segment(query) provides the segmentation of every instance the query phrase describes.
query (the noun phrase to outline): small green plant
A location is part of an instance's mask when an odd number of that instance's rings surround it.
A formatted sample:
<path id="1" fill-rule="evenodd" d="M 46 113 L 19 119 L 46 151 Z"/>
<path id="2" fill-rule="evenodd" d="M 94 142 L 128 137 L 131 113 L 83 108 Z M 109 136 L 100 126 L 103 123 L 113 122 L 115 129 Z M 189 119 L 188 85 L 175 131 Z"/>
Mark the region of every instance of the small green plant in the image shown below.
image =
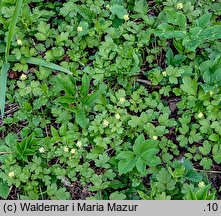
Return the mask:
<path id="1" fill-rule="evenodd" d="M 155 140 L 145 140 L 144 135 L 142 134 L 137 137 L 137 138 L 134 143 L 133 147 L 133 151 L 123 151 L 116 156 L 116 159 L 119 160 L 118 169 L 120 174 L 124 174 L 129 172 L 133 170 L 136 166 L 136 168 L 140 174 L 144 176 L 145 175 L 147 174 L 146 166 L 148 166 L 152 167 L 160 164 L 160 158 L 156 156 L 157 152 L 159 151 L 158 146 L 157 148 L 158 142 Z"/>
<path id="2" fill-rule="evenodd" d="M 95 199 L 100 200 L 115 199 L 176 200 L 193 199 L 198 200 L 220 198 L 219 167 L 221 160 L 221 119 L 220 52 L 221 48 L 220 35 L 220 3 L 216 1 L 186 1 L 168 0 L 164 1 L 126 0 L 109 1 L 97 0 L 61 1 L 1 0 L 0 5 L 0 68 L 0 108 L 1 112 L 0 125 L 0 198 L 5 199 Z"/>
<path id="3" fill-rule="evenodd" d="M 28 58 L 24 57 L 20 57 L 19 59 L 15 56 L 11 56 L 9 55 L 12 39 L 13 39 L 16 26 L 16 24 L 18 20 L 22 5 L 23 5 L 23 0 L 16 0 L 16 3 L 12 18 L 10 22 L 9 29 L 5 51 L 5 58 L 1 69 L 0 82 L 1 89 L 0 98 L 0 107 L 2 118 L 4 114 L 5 102 L 6 90 L 7 76 L 8 70 L 9 72 L 10 64 L 7 62 L 21 61 L 26 62 L 30 64 L 33 64 L 43 66 L 56 70 L 64 72 L 71 74 L 72 73 L 68 70 L 57 65 L 38 58 L 34 58 L 32 57 Z M 17 40 L 18 43 L 22 43 L 21 40 Z M 0 4 L 2 7 L 3 2 L 1 2 Z"/>

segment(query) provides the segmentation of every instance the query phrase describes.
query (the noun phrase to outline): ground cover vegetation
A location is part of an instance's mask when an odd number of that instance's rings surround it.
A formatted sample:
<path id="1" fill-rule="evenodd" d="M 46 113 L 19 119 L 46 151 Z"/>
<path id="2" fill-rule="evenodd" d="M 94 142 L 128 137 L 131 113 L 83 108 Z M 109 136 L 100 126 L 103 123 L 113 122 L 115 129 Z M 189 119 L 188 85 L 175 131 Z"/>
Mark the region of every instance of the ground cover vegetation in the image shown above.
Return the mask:
<path id="1" fill-rule="evenodd" d="M 221 54 L 221 0 L 190 0 L 186 1 L 168 0 L 147 1 L 143 0 L 62 0 L 58 1 L 38 0 L 0 0 L 0 65 L 1 69 L 0 80 L 0 195 L 1 199 L 110 199 L 114 200 L 125 199 L 164 200 L 177 199 L 182 200 L 219 199 L 221 195 L 220 191 L 221 173 Z"/>

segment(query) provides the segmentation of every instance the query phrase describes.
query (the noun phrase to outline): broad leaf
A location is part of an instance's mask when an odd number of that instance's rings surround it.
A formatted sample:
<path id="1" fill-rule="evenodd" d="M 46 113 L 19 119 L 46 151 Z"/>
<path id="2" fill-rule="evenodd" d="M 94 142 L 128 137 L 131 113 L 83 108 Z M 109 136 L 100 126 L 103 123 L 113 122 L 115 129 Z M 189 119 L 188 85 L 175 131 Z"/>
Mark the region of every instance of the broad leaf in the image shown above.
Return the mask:
<path id="1" fill-rule="evenodd" d="M 202 176 L 194 170 L 188 170 L 185 176 L 185 178 L 189 180 L 194 182 L 198 182 L 202 181 Z"/>
<path id="2" fill-rule="evenodd" d="M 185 29 L 186 27 L 186 17 L 182 14 L 177 12 L 171 11 L 167 10 L 169 11 L 165 11 L 167 20 L 168 22 L 174 25 L 178 25 L 181 29 Z"/>
<path id="3" fill-rule="evenodd" d="M 153 156 L 149 158 L 146 162 L 147 165 L 151 167 L 153 167 L 159 165 L 161 162 L 160 158 L 156 156 Z"/>
<path id="4" fill-rule="evenodd" d="M 134 145 L 133 146 L 133 150 L 135 154 L 139 154 L 141 150 L 140 147 L 141 149 L 141 145 L 145 140 L 145 138 L 143 134 L 140 134 L 136 139 Z"/>
<path id="5" fill-rule="evenodd" d="M 86 97 L 89 93 L 90 80 L 89 75 L 85 74 L 84 75 L 82 78 L 82 83 L 81 88 L 80 92 L 81 90 L 81 95 L 84 97 Z"/>
<path id="6" fill-rule="evenodd" d="M 89 121 L 86 116 L 86 114 L 84 110 L 85 109 L 79 108 L 78 108 L 75 113 L 75 118 L 77 123 L 83 128 L 85 128 L 87 125 Z"/>
<path id="7" fill-rule="evenodd" d="M 207 13 L 205 14 L 201 17 L 198 19 L 197 20 L 197 25 L 202 28 L 204 28 L 208 26 L 212 15 L 211 13 Z"/>
<path id="8" fill-rule="evenodd" d="M 137 170 L 141 173 L 142 176 L 145 176 L 147 172 L 146 167 L 146 163 L 142 160 L 143 159 L 139 157 L 136 162 L 136 166 Z"/>
<path id="9" fill-rule="evenodd" d="M 118 167 L 119 173 L 120 175 L 132 171 L 136 164 L 136 160 L 135 160 L 133 152 L 129 151 L 126 151 L 122 152 L 118 155 L 116 157 L 117 160 L 121 160 L 118 163 Z"/>
<path id="10" fill-rule="evenodd" d="M 133 147 L 134 152 L 136 155 L 140 155 L 146 152 L 147 151 L 152 150 L 156 148 L 157 144 L 156 140 L 146 140 L 142 142 L 143 143 L 136 142 Z"/>
<path id="11" fill-rule="evenodd" d="M 141 158 L 145 160 L 146 161 L 150 160 L 150 158 L 154 156 L 154 154 L 155 156 L 157 152 L 158 154 L 159 150 L 155 148 L 151 148 L 153 149 L 150 149 L 142 153 L 141 154 Z"/>
<path id="12" fill-rule="evenodd" d="M 98 99 L 101 94 L 101 91 L 99 90 L 93 93 L 88 96 L 87 97 L 85 101 L 84 100 L 84 104 L 90 106 Z"/>
<path id="13" fill-rule="evenodd" d="M 113 5 L 110 9 L 110 10 L 114 16 L 115 14 L 119 19 L 123 19 L 125 14 L 126 15 L 127 15 L 127 11 L 123 6 L 115 4 L 116 5 Z"/>

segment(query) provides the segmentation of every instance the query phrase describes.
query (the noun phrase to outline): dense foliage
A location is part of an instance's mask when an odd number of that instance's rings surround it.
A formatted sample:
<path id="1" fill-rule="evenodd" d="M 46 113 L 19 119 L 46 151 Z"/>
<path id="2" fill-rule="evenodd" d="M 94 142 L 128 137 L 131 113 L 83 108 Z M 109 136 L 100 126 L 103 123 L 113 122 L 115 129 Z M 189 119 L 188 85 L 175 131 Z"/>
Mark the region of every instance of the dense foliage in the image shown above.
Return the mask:
<path id="1" fill-rule="evenodd" d="M 127 0 L 72 0 L 62 1 L 24 0 L 16 21 L 10 49 L 7 45 L 10 35 L 10 25 L 16 6 L 16 0 L 2 0 L 0 4 L 1 13 L 0 22 L 0 67 L 8 69 L 5 113 L 0 120 L 0 196 L 4 199 L 212 199 L 220 197 L 221 129 L 221 24 L 221 1 L 201 0 L 178 1 L 174 0 L 161 1 Z M 1 99 L 3 96 L 3 82 L 0 81 Z"/>

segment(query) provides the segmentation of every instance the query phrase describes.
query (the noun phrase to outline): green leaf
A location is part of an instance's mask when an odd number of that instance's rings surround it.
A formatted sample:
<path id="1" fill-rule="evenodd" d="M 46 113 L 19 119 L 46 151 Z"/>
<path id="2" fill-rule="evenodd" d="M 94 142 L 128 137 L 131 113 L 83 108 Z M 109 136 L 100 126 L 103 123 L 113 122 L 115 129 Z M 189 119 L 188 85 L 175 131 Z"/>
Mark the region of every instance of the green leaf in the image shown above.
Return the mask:
<path id="1" fill-rule="evenodd" d="M 146 154 L 147 155 L 151 155 L 152 153 L 155 154 L 152 152 L 156 152 L 159 150 L 157 149 L 156 148 L 157 144 L 156 140 L 144 140 L 146 141 L 141 142 L 143 143 L 137 142 L 136 141 L 133 147 L 133 150 L 136 155 L 142 155 Z"/>
<path id="2" fill-rule="evenodd" d="M 117 191 L 112 193 L 111 192 L 109 199 L 110 200 L 125 200 L 126 199 L 126 195 L 121 193 Z"/>
<path id="3" fill-rule="evenodd" d="M 173 64 L 176 66 L 180 65 L 183 61 L 186 61 L 184 60 L 188 57 L 182 54 L 178 54 L 176 55 L 175 55 L 173 60 Z"/>
<path id="4" fill-rule="evenodd" d="M 67 105 L 73 104 L 77 101 L 76 100 L 73 96 L 63 96 L 58 98 L 54 101 L 63 105 L 64 104 L 69 104 Z"/>
<path id="5" fill-rule="evenodd" d="M 62 77 L 58 77 L 57 75 L 56 80 L 56 82 L 59 87 L 63 90 L 64 90 L 67 96 L 74 96 L 75 94 L 75 90 L 73 84 L 71 84 L 70 80 L 66 81 L 65 79 L 62 79 Z"/>
<path id="6" fill-rule="evenodd" d="M 131 116 L 131 120 L 128 121 L 128 125 L 129 125 L 133 128 L 137 127 L 137 126 L 141 125 L 142 122 L 140 117 L 136 116 Z"/>
<path id="7" fill-rule="evenodd" d="M 114 16 L 115 14 L 119 19 L 123 19 L 125 14 L 126 16 L 128 14 L 127 11 L 123 6 L 115 4 L 116 5 L 111 6 L 110 10 Z"/>
<path id="8" fill-rule="evenodd" d="M 203 148 L 201 145 L 199 148 L 200 152 L 204 155 L 208 155 L 210 153 L 211 149 L 212 148 L 210 143 L 207 141 L 206 140 L 203 144 Z"/>
<path id="9" fill-rule="evenodd" d="M 189 78 L 191 77 L 185 77 L 182 79 L 183 83 L 180 87 L 185 93 L 194 95 L 194 97 L 197 93 L 198 85 L 196 80 L 194 79 Z"/>
<path id="10" fill-rule="evenodd" d="M 187 195 L 186 193 L 185 199 L 188 200 L 197 200 L 196 194 L 193 192 L 191 188 L 188 188 Z"/>
<path id="11" fill-rule="evenodd" d="M 21 59 L 19 60 L 14 55 L 10 55 L 9 57 L 8 55 L 8 61 L 12 61 L 13 62 L 23 61 L 27 63 L 36 65 L 43 66 L 49 68 L 53 70 L 59 71 L 72 75 L 71 71 L 68 70 L 56 64 L 49 62 L 46 61 L 42 59 L 33 57 L 28 57 L 30 58 L 25 57 L 21 57 Z"/>
<path id="12" fill-rule="evenodd" d="M 143 0 L 136 0 L 135 2 L 134 11 L 135 11 L 140 14 L 145 15 L 147 14 L 148 10 L 148 6 L 147 1 Z"/>
<path id="13" fill-rule="evenodd" d="M 149 161 L 151 158 L 152 157 L 156 154 L 159 150 L 155 148 L 151 148 L 153 149 L 150 149 L 142 153 L 141 151 L 141 158 L 146 161 Z"/>
<path id="14" fill-rule="evenodd" d="M 49 68 L 43 67 L 44 66 L 39 66 L 39 71 L 40 72 L 36 71 L 36 74 L 39 80 L 42 80 L 47 78 L 52 72 L 53 71 Z"/>
<path id="15" fill-rule="evenodd" d="M 202 181 L 202 176 L 194 170 L 188 170 L 185 176 L 185 178 L 189 180 L 194 182 L 198 182 Z"/>
<path id="16" fill-rule="evenodd" d="M 220 25 L 214 25 L 211 27 L 204 28 L 203 32 L 201 27 L 193 27 L 190 31 L 191 34 L 189 35 L 192 37 L 187 38 L 183 41 L 183 45 L 190 51 L 195 51 L 196 48 L 200 45 L 206 42 L 210 41 L 214 41 L 220 38 L 221 38 L 221 33 L 220 35 L 221 27 Z"/>
<path id="17" fill-rule="evenodd" d="M 207 200 L 207 194 L 210 195 L 208 194 L 210 187 L 210 185 L 206 185 L 208 186 L 205 186 L 199 189 L 196 193 L 197 200 Z"/>
<path id="18" fill-rule="evenodd" d="M 81 90 L 80 90 L 83 97 L 84 97 L 88 96 L 89 92 L 90 80 L 89 75 L 87 75 L 86 72 L 82 78 L 82 81 Z"/>
<path id="19" fill-rule="evenodd" d="M 95 13 L 89 8 L 87 7 L 89 6 L 83 5 L 85 4 L 79 5 L 80 4 L 76 5 L 76 11 L 85 19 L 89 21 L 93 20 L 92 19 L 95 15 Z"/>
<path id="20" fill-rule="evenodd" d="M 90 106 L 98 99 L 101 94 L 101 91 L 99 90 L 93 93 L 87 97 L 84 103 L 85 104 L 89 106 Z"/>
<path id="21" fill-rule="evenodd" d="M 145 141 L 145 138 L 143 134 L 140 134 L 136 139 L 133 147 L 133 151 L 136 153 L 134 154 L 138 153 L 139 155 L 140 149 L 141 144 Z"/>
<path id="22" fill-rule="evenodd" d="M 38 41 L 43 41 L 47 40 L 47 36 L 46 38 L 45 34 L 39 32 L 35 34 L 35 38 L 36 37 Z"/>
<path id="23" fill-rule="evenodd" d="M 82 128 L 86 128 L 87 125 L 89 121 L 86 117 L 86 115 L 84 109 L 80 108 L 78 108 L 75 113 L 75 117 L 76 121 Z"/>
<path id="24" fill-rule="evenodd" d="M 3 0 L 0 0 L 0 13 L 3 5 Z"/>
<path id="25" fill-rule="evenodd" d="M 200 165 L 203 166 L 204 169 L 206 170 L 210 170 L 212 166 L 213 162 L 210 158 L 205 157 L 201 159 L 203 160 L 200 161 Z M 214 160 L 217 162 L 215 158 L 214 156 Z"/>
<path id="26" fill-rule="evenodd" d="M 0 107 L 2 118 L 4 115 L 5 103 L 6 91 L 7 75 L 10 65 L 11 64 L 5 63 L 4 62 L 1 70 L 0 79 Z"/>
<path id="27" fill-rule="evenodd" d="M 0 182 L 0 197 L 4 198 L 2 199 L 7 199 L 8 196 L 10 192 L 10 189 L 7 183 Z"/>
<path id="28" fill-rule="evenodd" d="M 211 61 L 213 60 L 203 61 L 205 62 L 201 63 L 200 68 L 204 80 L 207 85 L 212 86 L 216 85 L 221 86 L 220 81 L 221 83 L 221 57 L 219 56 L 217 56 L 215 60 Z"/>
<path id="29" fill-rule="evenodd" d="M 205 14 L 198 19 L 196 21 L 198 26 L 202 28 L 204 28 L 208 26 L 212 15 L 211 13 L 207 13 Z"/>
<path id="30" fill-rule="evenodd" d="M 19 14 L 23 3 L 23 0 L 17 0 L 16 3 L 14 12 L 10 22 L 9 29 L 9 31 L 6 45 L 5 56 L 5 60 L 7 64 L 10 49 L 11 43 L 15 28 Z"/>
<path id="31" fill-rule="evenodd" d="M 159 172 L 156 176 L 158 189 L 160 189 L 160 192 L 162 192 L 166 189 L 167 190 L 173 190 L 175 187 L 176 181 L 171 178 L 171 174 L 164 168 L 159 171 Z"/>
<path id="32" fill-rule="evenodd" d="M 168 48 L 168 50 L 166 54 L 166 61 L 167 65 L 173 65 L 173 60 L 174 56 L 173 52 L 171 48 Z"/>
<path id="33" fill-rule="evenodd" d="M 221 162 L 221 149 L 218 144 L 215 144 L 213 147 L 212 152 L 213 156 L 213 160 L 214 159 L 216 163 L 220 164 Z"/>
<path id="34" fill-rule="evenodd" d="M 167 10 L 166 12 L 165 10 L 166 16 L 168 23 L 170 23 L 174 25 L 178 25 L 181 29 L 185 29 L 186 27 L 186 18 L 183 14 L 176 12 Z"/>
<path id="35" fill-rule="evenodd" d="M 153 156 L 149 158 L 148 159 L 146 162 L 146 163 L 149 167 L 153 167 L 158 165 L 161 164 L 161 159 L 160 158 L 156 156 Z"/>
<path id="36" fill-rule="evenodd" d="M 193 165 L 191 161 L 186 159 L 185 159 L 183 163 L 184 166 L 186 170 L 193 170 Z"/>
<path id="37" fill-rule="evenodd" d="M 52 137 L 60 138 L 59 137 L 59 135 L 56 129 L 56 127 L 55 129 L 52 125 L 51 127 L 51 131 Z"/>
<path id="38" fill-rule="evenodd" d="M 209 141 L 210 140 L 215 142 L 219 140 L 219 135 L 218 135 L 214 133 L 215 134 L 211 134 L 209 137 Z"/>
<path id="39" fill-rule="evenodd" d="M 146 167 L 146 163 L 142 160 L 143 159 L 139 157 L 136 162 L 136 167 L 138 171 L 139 171 L 141 175 L 145 176 L 147 172 Z"/>
<path id="40" fill-rule="evenodd" d="M 120 160 L 118 164 L 118 168 L 119 172 L 120 175 L 132 171 L 136 164 L 136 160 L 135 160 L 133 152 L 129 151 L 125 151 L 123 152 L 122 152 L 115 157 L 118 160 Z"/>

